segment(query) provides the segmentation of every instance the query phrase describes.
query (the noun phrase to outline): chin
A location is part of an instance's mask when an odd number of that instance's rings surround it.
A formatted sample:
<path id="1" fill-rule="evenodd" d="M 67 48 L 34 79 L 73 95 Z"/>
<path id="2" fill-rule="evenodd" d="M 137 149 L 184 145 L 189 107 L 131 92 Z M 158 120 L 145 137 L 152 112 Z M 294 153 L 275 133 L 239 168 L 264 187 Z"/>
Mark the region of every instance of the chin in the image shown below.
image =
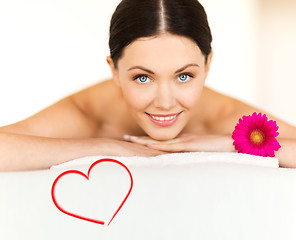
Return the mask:
<path id="1" fill-rule="evenodd" d="M 147 117 L 145 113 L 145 118 L 139 120 L 141 120 L 142 121 L 138 121 L 140 126 L 148 136 L 155 140 L 162 141 L 166 141 L 174 139 L 181 133 L 183 129 L 187 122 L 183 119 L 180 119 L 172 125 L 171 126 L 163 127 L 156 126 L 156 125 L 151 123 L 150 120 L 148 122 Z"/>
<path id="2" fill-rule="evenodd" d="M 160 141 L 166 141 L 171 140 L 177 137 L 179 133 L 178 131 L 177 133 L 172 131 L 165 132 L 161 131 L 156 131 L 158 132 L 149 132 L 151 133 L 147 132 L 147 133 L 152 139 Z"/>

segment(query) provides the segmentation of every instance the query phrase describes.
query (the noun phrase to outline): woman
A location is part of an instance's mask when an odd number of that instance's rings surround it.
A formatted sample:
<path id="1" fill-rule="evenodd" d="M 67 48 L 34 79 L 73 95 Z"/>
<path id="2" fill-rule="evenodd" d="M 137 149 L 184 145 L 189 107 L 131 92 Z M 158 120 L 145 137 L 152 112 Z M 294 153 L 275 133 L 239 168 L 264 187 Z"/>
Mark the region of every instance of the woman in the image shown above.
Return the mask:
<path id="1" fill-rule="evenodd" d="M 17 123 L 0 128 L 0 170 L 20 170 L 48 168 L 53 165 L 83 156 L 94 155 L 130 156 L 134 155 L 153 156 L 170 152 L 199 151 L 235 151 L 231 135 L 237 120 L 243 115 L 248 115 L 259 110 L 232 98 L 219 94 L 204 86 L 212 58 L 211 42 L 212 38 L 205 11 L 197 0 L 123 0 L 118 6 L 112 17 L 110 29 L 110 56 L 106 58 L 113 74 L 112 78 L 68 97 L 29 118 Z M 279 138 L 282 148 L 277 154 L 282 167 L 296 167 L 296 163 L 293 158 L 296 152 L 296 128 L 275 118 L 280 128 Z"/>

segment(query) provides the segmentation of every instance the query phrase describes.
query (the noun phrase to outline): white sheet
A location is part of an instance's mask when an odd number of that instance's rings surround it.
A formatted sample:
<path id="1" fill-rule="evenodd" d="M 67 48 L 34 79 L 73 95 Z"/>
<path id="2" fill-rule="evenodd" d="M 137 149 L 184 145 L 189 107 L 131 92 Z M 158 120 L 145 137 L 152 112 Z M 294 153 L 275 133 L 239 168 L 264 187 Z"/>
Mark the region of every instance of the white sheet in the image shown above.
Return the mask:
<path id="1" fill-rule="evenodd" d="M 130 196 L 109 226 L 96 224 L 68 216 L 58 210 L 51 199 L 51 187 L 57 176 L 70 169 L 78 169 L 86 174 L 90 161 L 82 165 L 74 165 L 75 161 L 66 166 L 40 171 L 9 173 L 0 173 L 0 239 L 10 240 L 21 239 L 126 239 L 226 239 L 296 239 L 296 231 L 295 227 L 296 217 L 296 170 L 254 165 L 220 161 L 217 154 L 206 155 L 208 160 L 187 163 L 188 154 L 178 154 L 178 159 L 184 159 L 184 165 L 180 160 L 160 160 L 161 164 L 151 158 L 150 164 L 141 165 L 125 162 L 133 176 L 134 184 Z M 121 178 L 110 164 L 100 172 L 93 172 L 92 176 L 108 190 L 122 182 L 124 186 L 129 181 Z M 103 195 L 98 192 L 94 192 L 92 197 L 86 199 L 98 199 L 93 203 L 81 205 L 92 213 L 103 205 L 98 202 Z M 81 191 L 88 190 L 88 186 L 82 190 L 77 183 L 73 184 L 71 180 L 64 185 L 64 192 L 77 190 Z M 74 202 L 79 196 L 74 197 L 67 194 L 63 195 L 65 201 Z M 110 200 L 117 198 L 118 192 L 109 191 Z M 106 202 L 103 206 L 107 209 L 111 203 Z"/>
<path id="2" fill-rule="evenodd" d="M 150 166 L 154 165 L 158 166 L 177 165 L 204 163 L 214 162 L 219 163 L 231 163 L 249 165 L 271 167 L 279 167 L 279 162 L 277 158 L 256 156 L 247 154 L 227 152 L 189 152 L 187 153 L 174 153 L 161 155 L 153 157 L 141 157 L 137 156 L 129 157 L 111 157 L 116 159 L 126 164 L 136 166 Z M 111 158 L 108 156 L 89 156 L 70 161 L 59 165 L 52 166 L 51 169 L 62 168 L 77 167 L 85 165 L 91 165 L 96 159 L 105 158 Z"/>

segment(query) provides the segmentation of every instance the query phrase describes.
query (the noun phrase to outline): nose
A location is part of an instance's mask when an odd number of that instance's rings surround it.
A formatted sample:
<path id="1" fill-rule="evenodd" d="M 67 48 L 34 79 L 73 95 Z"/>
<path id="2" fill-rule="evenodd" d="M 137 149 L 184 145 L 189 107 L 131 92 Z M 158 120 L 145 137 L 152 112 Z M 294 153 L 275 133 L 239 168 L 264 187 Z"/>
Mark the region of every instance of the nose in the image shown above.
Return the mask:
<path id="1" fill-rule="evenodd" d="M 176 100 L 173 87 L 168 83 L 160 83 L 162 84 L 158 84 L 157 89 L 155 93 L 154 104 L 154 106 L 162 110 L 169 110 L 173 108 L 176 104 Z"/>

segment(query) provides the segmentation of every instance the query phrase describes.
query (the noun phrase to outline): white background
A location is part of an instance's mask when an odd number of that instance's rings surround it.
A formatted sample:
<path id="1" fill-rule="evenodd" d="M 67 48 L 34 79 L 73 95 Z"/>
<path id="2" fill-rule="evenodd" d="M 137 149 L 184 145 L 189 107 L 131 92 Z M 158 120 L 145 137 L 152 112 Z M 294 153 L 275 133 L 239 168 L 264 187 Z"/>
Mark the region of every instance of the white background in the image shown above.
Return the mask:
<path id="1" fill-rule="evenodd" d="M 112 76 L 105 59 L 109 53 L 108 44 L 108 29 L 111 16 L 119 0 L 100 1 L 96 0 L 0 0 L 0 126 L 9 124 L 23 119 L 33 114 L 64 97 L 107 78 Z M 206 84 L 218 91 L 240 99 L 258 107 L 265 111 L 296 125 L 296 111 L 294 110 L 296 82 L 296 73 L 294 69 L 294 57 L 296 53 L 296 0 L 200 0 L 207 12 L 214 40 L 213 44 L 214 56 L 210 74 Z"/>

